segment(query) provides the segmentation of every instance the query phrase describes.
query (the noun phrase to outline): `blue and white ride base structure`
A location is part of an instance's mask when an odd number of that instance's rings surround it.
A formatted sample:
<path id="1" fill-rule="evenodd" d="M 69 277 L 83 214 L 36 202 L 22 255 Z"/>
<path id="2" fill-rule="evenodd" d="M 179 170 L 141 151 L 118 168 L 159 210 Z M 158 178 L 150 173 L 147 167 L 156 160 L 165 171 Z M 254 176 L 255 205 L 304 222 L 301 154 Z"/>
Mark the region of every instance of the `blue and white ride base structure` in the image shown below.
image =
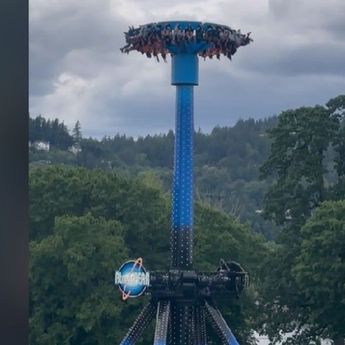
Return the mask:
<path id="1" fill-rule="evenodd" d="M 223 55 L 230 59 L 239 47 L 246 45 L 252 41 L 248 34 L 244 35 L 238 30 L 234 30 L 227 26 L 210 23 L 179 21 L 153 23 L 131 28 L 125 34 L 127 45 L 120 50 L 125 53 L 135 50 L 149 57 L 166 60 L 167 55 L 171 55 L 171 84 L 176 87 L 176 117 L 172 198 L 171 235 L 171 263 L 169 272 L 154 271 L 146 272 L 141 258 L 126 262 L 115 274 L 115 283 L 121 291 L 123 300 L 140 296 L 145 293 L 150 294 L 150 302 L 144 308 L 119 345 L 135 345 L 151 321 L 156 318 L 154 345 L 207 345 L 206 319 L 218 335 L 221 344 L 238 345 L 238 342 L 215 304 L 214 297 L 222 293 L 230 293 L 238 295 L 248 283 L 248 275 L 237 262 L 220 260 L 220 265 L 215 272 L 198 272 L 193 267 L 193 146 L 194 126 L 193 101 L 194 87 L 198 85 L 198 68 L 199 58 L 219 58 Z"/>

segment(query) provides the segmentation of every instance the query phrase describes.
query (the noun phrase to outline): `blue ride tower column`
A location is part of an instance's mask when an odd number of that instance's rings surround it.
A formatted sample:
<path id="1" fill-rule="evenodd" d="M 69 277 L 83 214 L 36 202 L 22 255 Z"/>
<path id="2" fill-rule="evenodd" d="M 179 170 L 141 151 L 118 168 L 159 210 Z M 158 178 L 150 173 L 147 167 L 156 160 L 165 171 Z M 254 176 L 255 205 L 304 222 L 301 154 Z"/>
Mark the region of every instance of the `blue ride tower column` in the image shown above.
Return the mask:
<path id="1" fill-rule="evenodd" d="M 145 329 L 153 319 L 156 311 L 156 324 L 154 345 L 208 345 L 206 319 L 209 320 L 222 345 L 238 345 L 237 341 L 216 305 L 215 299 L 220 293 L 227 292 L 238 295 L 247 284 L 247 274 L 238 263 L 221 259 L 219 268 L 213 272 L 201 272 L 194 269 L 193 264 L 193 139 L 194 135 L 193 100 L 194 86 L 198 85 L 198 57 L 219 59 L 221 54 L 230 59 L 240 47 L 250 43 L 249 33 L 245 35 L 225 25 L 188 21 L 167 21 L 129 27 L 129 32 L 125 32 L 126 44 L 120 51 L 128 54 L 132 51 L 137 51 L 149 58 L 162 58 L 165 62 L 169 53 L 172 58 L 171 84 L 176 87 L 176 117 L 172 195 L 171 236 L 171 262 L 169 272 L 150 271 L 148 285 L 142 285 L 142 275 L 136 277 L 136 284 L 145 288 L 145 293 L 149 293 L 151 297 L 149 303 L 138 317 L 122 341 L 120 345 L 135 345 L 140 339 Z M 120 268 L 119 277 L 124 281 L 133 282 L 133 275 L 124 275 Z M 134 296 L 132 283 L 125 286 L 129 291 L 125 298 Z"/>
<path id="2" fill-rule="evenodd" d="M 171 268 L 188 270 L 192 269 L 193 249 L 193 143 L 194 131 L 193 98 L 194 86 L 198 84 L 198 58 L 196 54 L 183 53 L 172 56 L 172 79 L 171 84 L 176 86 L 176 115 L 174 155 L 174 163 L 172 197 L 171 254 Z"/>

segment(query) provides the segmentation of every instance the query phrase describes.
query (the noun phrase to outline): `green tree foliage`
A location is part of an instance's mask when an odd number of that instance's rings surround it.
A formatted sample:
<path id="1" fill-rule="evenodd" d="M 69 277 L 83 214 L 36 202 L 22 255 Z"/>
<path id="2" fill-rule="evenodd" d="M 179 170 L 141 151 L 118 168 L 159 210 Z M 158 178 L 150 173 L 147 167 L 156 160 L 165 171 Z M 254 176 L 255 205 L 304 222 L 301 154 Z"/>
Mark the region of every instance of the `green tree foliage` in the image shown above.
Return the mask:
<path id="1" fill-rule="evenodd" d="M 335 197 L 334 190 L 339 190 L 342 176 L 338 173 L 335 181 L 327 182 L 327 176 L 335 163 L 339 161 L 340 153 L 339 149 L 345 141 L 345 137 L 341 138 L 340 134 L 342 130 L 341 117 L 338 110 L 339 102 L 331 99 L 326 107 L 319 106 L 286 111 L 278 116 L 278 126 L 269 132 L 272 140 L 271 153 L 261 169 L 262 177 L 269 177 L 275 180 L 265 197 L 264 204 L 265 215 L 284 227 L 277 240 L 277 245 L 272 248 L 272 253 L 262 267 L 263 278 L 261 301 L 264 311 L 262 315 L 262 324 L 265 331 L 270 337 L 273 343 L 280 341 L 283 333 L 293 332 L 292 336 L 284 342 L 287 344 L 308 344 L 316 341 L 320 332 L 316 332 L 314 326 L 310 324 L 310 307 L 292 271 L 301 252 L 302 238 L 301 229 L 316 208 L 325 200 Z M 345 194 L 337 193 L 338 198 L 345 198 Z"/>
<path id="2" fill-rule="evenodd" d="M 89 170 L 81 168 L 76 169 L 59 167 L 36 168 L 30 172 L 30 186 L 29 193 L 30 197 L 31 239 L 41 239 L 53 233 L 55 217 L 64 215 L 81 216 L 88 212 L 95 217 L 102 217 L 108 220 L 116 220 L 123 224 L 125 230 L 126 243 L 129 248 L 129 256 L 134 257 L 141 256 L 145 253 L 150 253 L 146 259 L 149 264 L 163 265 L 161 259 L 155 255 L 156 251 L 168 254 L 169 247 L 168 243 L 169 233 L 162 231 L 162 227 L 169 228 L 168 201 L 161 196 L 158 190 L 144 187 L 141 183 L 119 177 L 114 173 L 109 173 L 99 170 Z"/>
<path id="3" fill-rule="evenodd" d="M 30 173 L 30 216 L 31 220 L 30 245 L 31 260 L 30 265 L 30 335 L 32 344 L 113 344 L 119 341 L 138 314 L 146 298 L 125 304 L 119 302 L 119 293 L 113 285 L 114 272 L 124 260 L 141 256 L 148 270 L 168 269 L 170 257 L 169 249 L 170 225 L 170 201 L 156 188 L 148 187 L 136 180 L 119 177 L 115 174 L 100 170 L 90 170 L 79 168 L 46 167 L 32 169 Z M 219 301 L 221 308 L 235 333 L 239 335 L 242 344 L 252 344 L 252 330 L 257 311 L 254 303 L 257 278 L 255 274 L 257 263 L 263 260 L 266 250 L 263 239 L 254 234 L 248 226 L 240 224 L 229 217 L 211 208 L 197 205 L 195 217 L 195 266 L 201 270 L 216 270 L 220 258 L 237 260 L 251 273 L 254 280 L 251 290 L 240 300 L 225 298 Z M 142 343 L 149 345 L 152 341 L 148 331 Z"/>
<path id="4" fill-rule="evenodd" d="M 343 273 L 345 174 L 345 96 L 337 96 L 324 106 L 308 107 L 285 111 L 279 117 L 263 121 L 241 120 L 232 128 L 215 128 L 211 134 L 195 133 L 195 165 L 197 203 L 195 209 L 195 266 L 201 270 L 215 270 L 221 258 L 239 261 L 252 276 L 252 286 L 240 300 L 226 296 L 218 301 L 227 320 L 243 345 L 253 345 L 252 329 L 261 329 L 276 345 L 282 338 L 284 333 L 292 332 L 285 344 L 319 344 L 319 337 L 329 336 L 339 340 L 344 334 Z M 72 345 L 117 343 L 138 313 L 145 299 L 123 305 L 118 302 L 118 294 L 113 285 L 113 271 L 108 275 L 124 257 L 131 258 L 142 256 L 148 269 L 167 269 L 169 264 L 170 197 L 167 193 L 170 187 L 174 136 L 171 131 L 167 135 L 149 136 L 137 140 L 119 135 L 99 141 L 91 138 L 81 140 L 82 152 L 75 157 L 63 150 L 50 152 L 30 152 L 32 162 L 46 161 L 63 163 L 70 167 L 30 165 L 30 241 L 31 254 L 30 281 L 31 286 L 30 303 L 31 343 L 66 344 Z M 263 239 L 251 231 L 251 227 L 271 238 L 275 228 L 268 222 L 274 220 L 281 230 L 274 243 L 265 243 Z M 75 267 L 90 265 L 91 287 L 83 285 L 83 272 L 77 273 Z M 153 343 L 149 335 L 143 339 L 142 344 Z M 263 222 L 260 215 L 262 207 L 268 220 Z M 101 262 L 99 280 L 94 268 Z M 97 248 L 97 260 L 92 261 L 93 248 Z M 103 237 L 110 242 L 103 252 Z M 114 305 L 113 315 L 108 308 L 108 301 Z M 71 167 L 77 165 L 98 170 Z M 212 206 L 225 211 L 228 215 L 216 210 Z M 260 164 L 262 180 L 258 180 Z M 69 268 L 76 274 L 70 277 Z M 110 253 L 110 245 L 116 252 Z"/>
<path id="5" fill-rule="evenodd" d="M 82 139 L 81 125 L 79 121 L 77 121 L 73 129 L 72 134 L 74 144 L 80 144 Z"/>
<path id="6" fill-rule="evenodd" d="M 54 232 L 40 241 L 31 241 L 30 248 L 30 343 L 39 345 L 74 344 L 112 344 L 120 339 L 116 329 L 120 326 L 124 305 L 114 295 L 114 288 L 112 284 L 114 268 L 119 266 L 126 258 L 128 254 L 124 245 L 123 230 L 118 222 L 93 217 L 88 214 L 80 217 L 72 216 L 65 216 L 56 218 Z"/>
<path id="7" fill-rule="evenodd" d="M 221 308 L 222 314 L 234 332 L 240 344 L 247 345 L 251 345 L 256 343 L 253 335 L 253 330 L 257 325 L 257 319 L 261 312 L 256 304 L 257 296 L 257 286 L 260 281 L 258 271 L 258 267 L 266 256 L 267 250 L 267 246 L 262 237 L 256 234 L 246 225 L 240 224 L 231 217 L 227 216 L 212 208 L 205 206 L 197 205 L 196 209 L 195 226 L 194 253 L 194 263 L 197 269 L 204 271 L 214 271 L 219 264 L 219 259 L 222 258 L 227 260 L 231 259 L 241 263 L 249 274 L 251 279 L 251 286 L 243 293 L 239 299 L 233 296 L 227 295 L 217 298 L 217 303 Z M 211 339 L 213 340 L 212 344 L 218 344 L 219 340 L 214 335 Z"/>
<path id="8" fill-rule="evenodd" d="M 53 163 L 57 165 L 62 165 L 77 166 L 76 159 L 75 155 L 69 151 L 50 148 L 49 151 L 38 150 L 34 149 L 30 149 L 29 152 L 30 168 L 37 166 L 47 165 L 51 165 Z"/>
<path id="9" fill-rule="evenodd" d="M 73 144 L 73 139 L 70 135 L 66 126 L 61 122 L 57 119 L 53 120 L 47 120 L 40 115 L 33 119 L 29 117 L 29 141 L 33 142 L 38 141 L 44 141 L 50 143 L 51 147 L 60 149 L 65 150 Z"/>
<path id="10" fill-rule="evenodd" d="M 338 183 L 334 187 L 331 192 L 334 199 L 342 199 L 345 194 L 345 95 L 341 95 L 330 100 L 327 104 L 329 111 L 339 116 L 341 123 L 340 128 L 334 140 L 336 156 L 335 159 L 335 167 L 338 177 Z"/>
<path id="11" fill-rule="evenodd" d="M 266 134 L 266 129 L 276 126 L 276 117 L 265 120 L 241 120 L 233 127 L 217 127 L 209 134 L 204 134 L 200 130 L 195 133 L 195 158 L 196 196 L 200 202 L 216 207 L 242 221 L 247 223 L 258 232 L 263 234 L 270 239 L 274 237 L 276 230 L 271 223 L 261 217 L 262 201 L 265 192 L 269 186 L 270 182 L 258 180 L 260 164 L 265 160 L 269 153 L 270 141 Z M 64 151 L 40 152 L 30 152 L 30 158 L 31 166 L 39 164 L 54 164 L 77 165 L 89 168 L 96 168 L 109 171 L 114 170 L 130 176 L 136 176 L 150 169 L 160 179 L 165 192 L 170 192 L 172 178 L 174 133 L 170 131 L 166 134 L 140 137 L 136 140 L 124 135 L 116 135 L 112 138 L 106 137 L 101 140 L 82 138 L 80 142 L 81 152 L 76 156 Z"/>
<path id="12" fill-rule="evenodd" d="M 308 311 L 306 322 L 314 328 L 314 333 L 333 339 L 341 338 L 345 338 L 345 283 L 345 200 L 341 201 L 329 201 L 322 203 L 320 207 L 316 209 L 301 230 L 302 241 L 299 255 L 296 259 L 292 272 L 303 295 L 304 302 Z"/>
<path id="13" fill-rule="evenodd" d="M 324 156 L 336 134 L 339 128 L 339 121 L 338 116 L 330 112 L 325 107 L 317 106 L 308 108 L 304 107 L 293 110 L 286 111 L 280 114 L 277 127 L 269 131 L 270 136 L 273 140 L 270 155 L 261 168 L 263 179 L 272 176 L 277 178 L 265 197 L 264 203 L 265 215 L 282 225 L 288 222 L 298 225 L 302 225 L 309 216 L 312 209 L 325 199 L 325 184 L 324 177 L 325 173 Z"/>

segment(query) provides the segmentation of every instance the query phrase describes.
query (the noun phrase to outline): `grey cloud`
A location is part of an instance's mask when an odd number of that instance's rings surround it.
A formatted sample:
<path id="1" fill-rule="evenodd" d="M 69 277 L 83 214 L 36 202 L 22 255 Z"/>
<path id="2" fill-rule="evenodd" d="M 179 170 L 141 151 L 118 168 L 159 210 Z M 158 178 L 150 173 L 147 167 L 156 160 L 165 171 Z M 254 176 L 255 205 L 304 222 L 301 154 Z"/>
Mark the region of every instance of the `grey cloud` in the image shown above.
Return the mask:
<path id="1" fill-rule="evenodd" d="M 306 34 L 310 29 L 323 32 L 328 33 L 345 42 L 344 32 L 345 34 L 345 23 L 344 19 L 345 13 L 345 2 L 342 0 L 330 0 L 326 1 L 322 0 L 269 0 L 269 14 L 273 16 L 277 21 L 277 23 L 286 24 L 291 26 L 292 30 L 304 30 Z"/>
<path id="2" fill-rule="evenodd" d="M 287 46 L 282 42 L 277 42 L 276 46 L 266 46 L 266 49 L 255 49 L 255 59 L 246 54 L 240 62 L 240 67 L 249 69 L 254 73 L 259 73 L 288 76 L 296 76 L 312 74 L 315 75 L 330 75 L 345 76 L 345 67 L 344 63 L 345 49 L 345 44 L 335 44 L 331 42 L 317 43 L 310 42 L 300 46 Z"/>
<path id="3" fill-rule="evenodd" d="M 120 28 L 127 27 L 121 17 L 111 16 L 108 12 L 107 0 L 93 2 L 85 2 L 83 6 L 76 6 L 77 2 L 71 2 L 70 6 L 61 7 L 57 6 L 50 12 L 48 11 L 41 16 L 30 20 L 30 92 L 34 95 L 51 92 L 53 87 L 52 80 L 58 76 L 64 70 L 66 57 L 68 59 L 69 55 L 82 52 L 83 56 L 80 60 L 75 59 L 74 64 L 77 70 L 81 70 L 81 65 L 84 64 L 84 73 L 96 73 L 97 69 L 95 65 L 89 69 L 86 60 L 89 59 L 97 62 L 100 67 L 109 54 L 116 55 L 119 51 L 120 46 L 116 43 L 121 41 L 123 35 Z M 69 65 L 68 67 L 73 70 L 73 66 Z M 47 84 L 48 80 L 50 83 L 50 88 Z"/>
<path id="4" fill-rule="evenodd" d="M 322 104 L 343 91 L 345 70 L 342 61 L 345 51 L 343 28 L 345 23 L 340 20 L 343 0 L 330 0 L 336 9 L 326 9 L 321 0 L 271 0 L 266 8 L 266 0 L 259 0 L 255 5 L 261 10 L 257 13 L 247 7 L 248 1 L 239 2 L 218 0 L 161 2 L 157 0 L 106 0 L 77 2 L 64 0 L 47 2 L 42 0 L 32 0 L 30 26 L 30 111 L 32 115 L 42 114 L 49 117 L 57 116 L 71 127 L 77 119 L 81 121 L 84 134 L 94 136 L 113 135 L 118 132 L 136 136 L 167 131 L 174 126 L 174 89 L 170 84 L 170 62 L 166 64 L 147 59 L 134 52 L 127 56 L 120 53 L 119 49 L 124 43 L 123 31 L 127 30 L 128 25 L 136 25 L 168 18 L 185 12 L 187 17 L 195 20 L 199 18 L 195 8 L 200 7 L 204 16 L 208 7 L 212 16 L 209 21 L 218 21 L 252 33 L 255 42 L 238 50 L 231 63 L 225 58 L 220 61 L 200 61 L 200 84 L 195 91 L 196 126 L 208 132 L 216 125 L 232 125 L 239 118 L 268 116 L 285 109 L 305 105 Z"/>
<path id="5" fill-rule="evenodd" d="M 203 83 L 196 89 L 196 124 L 207 131 L 211 130 L 216 124 L 225 125 L 232 125 L 240 118 L 246 118 L 251 117 L 258 118 L 270 116 L 281 112 L 282 110 L 294 108 L 305 105 L 314 105 L 317 103 L 323 104 L 336 95 L 342 88 L 344 84 L 342 78 L 328 77 L 320 78 L 316 76 L 284 77 L 286 76 L 259 75 L 247 77 L 242 74 L 234 74 L 230 73 L 226 76 L 222 75 L 220 71 L 210 75 L 211 71 L 206 71 L 207 83 Z M 217 90 L 217 92 L 210 92 L 210 90 Z"/>
<path id="6" fill-rule="evenodd" d="M 239 68 L 248 69 L 253 73 L 267 74 L 284 76 L 323 75 L 345 76 L 345 69 L 343 61 L 345 54 L 345 22 L 343 18 L 345 14 L 345 2 L 341 0 L 331 0 L 327 2 L 320 0 L 269 0 L 268 15 L 264 17 L 261 26 L 256 26 L 253 30 L 254 43 L 244 51 L 238 64 Z"/>

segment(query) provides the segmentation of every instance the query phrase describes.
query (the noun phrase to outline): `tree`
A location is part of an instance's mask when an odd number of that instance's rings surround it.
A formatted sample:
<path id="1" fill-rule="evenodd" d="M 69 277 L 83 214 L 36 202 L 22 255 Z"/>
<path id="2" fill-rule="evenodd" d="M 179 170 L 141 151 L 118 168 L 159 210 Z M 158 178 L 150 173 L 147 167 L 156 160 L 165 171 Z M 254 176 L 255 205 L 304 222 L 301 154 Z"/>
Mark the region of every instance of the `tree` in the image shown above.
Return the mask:
<path id="1" fill-rule="evenodd" d="M 49 142 L 52 148 L 66 150 L 73 143 L 73 139 L 70 135 L 66 126 L 61 122 L 57 119 L 53 120 L 47 120 L 39 114 L 35 119 L 29 118 L 29 140 L 33 142 L 36 141 L 44 141 Z"/>
<path id="2" fill-rule="evenodd" d="M 332 197 L 334 199 L 342 199 L 345 194 L 345 95 L 340 95 L 330 100 L 327 104 L 329 111 L 339 116 L 341 120 L 340 128 L 334 140 L 335 152 L 336 152 L 335 167 L 338 177 L 338 181 L 331 191 Z"/>
<path id="3" fill-rule="evenodd" d="M 311 210 L 326 199 L 324 177 L 327 169 L 324 165 L 324 156 L 337 133 L 339 126 L 339 119 L 337 115 L 328 111 L 326 107 L 316 106 L 308 108 L 304 107 L 286 111 L 280 114 L 277 127 L 269 131 L 270 137 L 272 139 L 271 152 L 268 158 L 261 168 L 261 178 L 272 177 L 276 179 L 264 199 L 264 205 L 265 215 L 280 225 L 291 224 L 302 225 L 309 216 Z"/>
<path id="4" fill-rule="evenodd" d="M 255 231 L 264 234 L 268 239 L 273 239 L 277 231 L 272 222 L 263 219 L 256 211 L 261 210 L 263 196 L 269 185 L 267 181 L 258 181 L 259 166 L 268 155 L 270 142 L 265 133 L 266 129 L 274 127 L 277 121 L 276 117 L 263 120 L 241 120 L 233 127 L 216 127 L 211 134 L 203 134 L 200 130 L 195 133 L 195 170 L 196 184 L 201 202 L 206 202 L 230 214 L 236 214 L 242 222 L 248 221 Z M 166 134 L 150 135 L 136 139 L 118 134 L 111 138 L 106 136 L 102 140 L 82 138 L 80 145 L 81 151 L 76 156 L 71 153 L 63 152 L 67 149 L 57 145 L 53 140 L 52 150 L 48 152 L 30 150 L 30 163 L 44 161 L 54 164 L 77 165 L 89 168 L 95 168 L 109 171 L 115 170 L 133 177 L 152 169 L 161 181 L 165 192 L 170 191 L 172 177 L 174 134 L 172 130 Z M 46 124 L 40 127 L 45 136 L 50 138 L 54 135 L 51 129 L 53 122 L 40 118 Z M 78 141 L 80 124 L 76 123 L 73 133 L 72 143 Z M 36 133 L 31 125 L 30 132 Z M 30 119 L 30 124 L 35 120 Z"/>
<path id="5" fill-rule="evenodd" d="M 246 225 L 241 224 L 232 218 L 218 211 L 211 207 L 197 205 L 195 215 L 194 263 L 197 270 L 213 271 L 218 267 L 220 258 L 221 259 L 238 261 L 250 275 L 251 285 L 249 289 L 246 289 L 239 299 L 231 295 L 225 294 L 217 298 L 217 303 L 221 308 L 222 314 L 236 336 L 240 344 L 247 345 L 252 345 L 256 344 L 253 334 L 253 330 L 257 326 L 256 321 L 260 313 L 256 303 L 258 290 L 259 278 L 258 269 L 259 263 L 263 261 L 267 252 L 267 247 L 262 237 L 256 234 Z M 218 344 L 219 340 L 217 337 L 210 337 L 214 344 Z"/>
<path id="6" fill-rule="evenodd" d="M 81 125 L 79 121 L 79 119 L 75 124 L 74 128 L 73 129 L 72 135 L 74 144 L 80 144 L 82 139 Z"/>
<path id="7" fill-rule="evenodd" d="M 345 299 L 344 301 L 345 292 L 345 200 L 336 202 L 330 201 L 325 202 L 318 208 L 313 213 L 301 230 L 302 240 L 300 253 L 295 262 L 292 272 L 304 297 L 305 303 L 308 307 L 308 319 L 305 321 L 314 328 L 316 333 L 335 340 L 345 338 Z"/>
<path id="8" fill-rule="evenodd" d="M 30 174 L 30 240 L 30 278 L 31 290 L 30 303 L 31 343 L 39 345 L 43 343 L 49 344 L 86 345 L 116 343 L 124 335 L 139 311 L 144 299 L 124 305 L 118 303 L 118 294 L 113 285 L 113 272 L 124 260 L 142 257 L 147 270 L 169 270 L 170 200 L 156 188 L 147 187 L 138 180 L 124 178 L 105 171 L 57 167 L 46 168 L 34 168 Z M 227 296 L 218 301 L 226 318 L 243 345 L 253 345 L 252 332 L 257 314 L 257 310 L 254 302 L 258 278 L 256 274 L 257 263 L 263 260 L 266 250 L 263 239 L 252 232 L 250 228 L 214 209 L 197 205 L 195 217 L 195 267 L 200 270 L 216 270 L 220 258 L 238 260 L 251 275 L 253 283 L 250 291 L 240 300 Z M 153 342 L 148 336 L 142 344 L 148 345 Z"/>
<path id="9" fill-rule="evenodd" d="M 124 331 L 124 325 L 120 323 L 123 315 L 124 306 L 116 295 L 112 279 L 114 270 L 128 258 L 128 253 L 124 242 L 123 229 L 118 222 L 93 217 L 89 214 L 80 217 L 66 216 L 57 218 L 54 227 L 54 233 L 41 240 L 30 242 L 30 343 L 39 345 L 72 344 L 100 344 L 109 345 L 120 341 L 119 329 Z"/>
<path id="10" fill-rule="evenodd" d="M 100 217 L 110 220 L 115 220 L 121 223 L 125 229 L 125 237 L 130 256 L 135 258 L 147 253 L 146 262 L 152 265 L 156 265 L 161 268 L 165 267 L 165 260 L 161 259 L 164 252 L 168 256 L 169 244 L 169 232 L 160 231 L 164 228 L 169 229 L 169 202 L 160 194 L 159 190 L 146 187 L 141 182 L 119 177 L 117 174 L 98 170 L 88 170 L 84 168 L 74 169 L 54 166 L 46 168 L 36 168 L 30 172 L 29 194 L 30 198 L 30 238 L 36 240 L 41 239 L 53 233 L 55 217 L 67 215 L 74 216 L 82 216 L 89 212 L 95 217 Z"/>
<path id="11" fill-rule="evenodd" d="M 326 107 L 319 106 L 286 111 L 279 116 L 278 126 L 269 132 L 272 140 L 271 152 L 267 160 L 261 168 L 262 178 L 272 178 L 274 182 L 265 197 L 264 202 L 265 216 L 283 226 L 282 231 L 277 240 L 277 246 L 273 249 L 272 254 L 263 265 L 262 304 L 265 311 L 262 315 L 262 323 L 264 331 L 268 334 L 272 342 L 276 343 L 282 340 L 282 333 L 293 332 L 292 336 L 285 340 L 285 344 L 307 343 L 318 340 L 320 332 L 315 331 L 315 325 L 310 324 L 310 308 L 292 270 L 296 263 L 296 258 L 300 255 L 302 239 L 301 229 L 315 209 L 326 199 L 331 197 L 330 188 L 325 182 L 325 177 L 330 166 L 326 164 L 325 158 L 329 152 L 330 148 L 336 151 L 337 145 L 335 138 L 339 136 L 340 124 L 339 112 L 330 106 L 332 99 Z M 335 155 L 335 161 L 340 156 Z"/>

